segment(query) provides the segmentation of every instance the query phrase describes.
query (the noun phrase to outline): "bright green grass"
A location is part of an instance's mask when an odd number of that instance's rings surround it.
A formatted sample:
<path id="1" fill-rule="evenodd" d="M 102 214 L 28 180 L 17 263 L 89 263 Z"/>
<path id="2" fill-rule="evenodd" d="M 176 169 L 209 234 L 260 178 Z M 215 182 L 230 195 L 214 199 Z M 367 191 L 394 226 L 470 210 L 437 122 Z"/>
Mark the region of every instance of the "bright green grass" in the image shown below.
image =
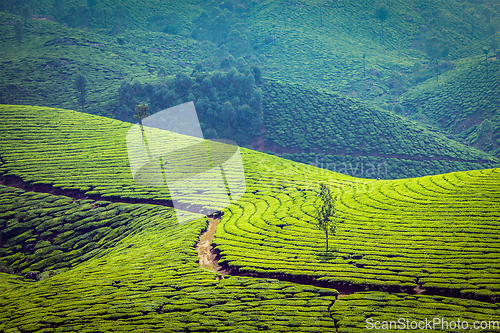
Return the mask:
<path id="1" fill-rule="evenodd" d="M 333 289 L 318 288 L 265 279 L 230 277 L 217 281 L 217 274 L 199 268 L 194 247 L 200 233 L 206 226 L 206 218 L 176 224 L 171 209 L 146 205 L 111 204 L 103 202 L 83 202 L 55 196 L 2 187 L 2 261 L 11 268 L 44 270 L 44 280 L 24 285 L 2 275 L 2 297 L 0 301 L 0 330 L 7 332 L 90 331 L 216 331 L 335 331 L 335 323 L 329 315 L 337 294 Z M 467 296 L 497 296 L 499 292 L 498 241 L 499 169 L 482 170 L 394 181 L 374 181 L 353 178 L 241 148 L 246 175 L 246 194 L 236 203 L 227 208 L 217 231 L 215 241 L 225 261 L 240 267 L 242 271 L 312 276 L 330 282 L 413 288 L 418 284 L 432 292 L 433 288 L 457 290 Z M 125 135 L 130 125 L 100 117 L 69 111 L 36 107 L 3 106 L 2 111 L 1 172 L 17 175 L 28 182 L 40 182 L 61 187 L 96 191 L 104 196 L 110 189 L 115 189 L 117 198 L 135 198 L 129 194 L 138 188 L 128 176 Z M 337 207 L 345 219 L 332 241 L 332 252 L 324 254 L 324 237 L 311 223 L 312 205 L 315 199 L 314 191 L 322 180 L 331 185 L 339 196 Z M 86 223 L 90 223 L 85 235 L 92 236 L 92 250 L 74 260 L 63 247 L 75 234 Z M 23 246 L 34 242 L 40 251 L 33 268 L 23 264 Z M 112 220 L 129 228 L 117 236 L 111 233 L 93 234 Z M 156 198 L 158 188 L 142 187 L 144 198 Z M 42 241 L 42 226 L 51 233 L 50 246 Z M 443 311 L 453 311 L 460 300 L 451 300 Z M 115 214 L 121 206 L 135 209 L 121 216 Z M 358 326 L 363 320 L 355 316 L 349 320 Z M 92 221 L 79 218 L 77 214 L 88 214 Z M 475 308 L 488 308 L 482 303 L 474 303 Z M 62 252 L 56 257 L 46 248 Z M 57 225 L 68 227 L 72 230 L 57 230 Z M 19 262 L 11 261 L 16 252 Z M 59 270 L 55 265 L 59 262 L 64 264 Z M 39 204 L 33 211 L 31 203 Z M 481 312 L 468 307 L 469 312 Z M 36 220 L 47 216 L 47 221 Z"/>
<path id="2" fill-rule="evenodd" d="M 308 184 L 286 183 L 279 189 L 271 187 L 265 190 L 247 194 L 236 204 L 228 208 L 218 229 L 214 241 L 222 254 L 222 261 L 238 267 L 243 271 L 276 274 L 305 275 L 333 283 L 370 285 L 407 288 L 412 288 L 420 284 L 423 288 L 456 290 L 464 294 L 473 294 L 485 296 L 500 296 L 498 273 L 500 268 L 497 258 L 500 252 L 498 231 L 500 199 L 500 174 L 498 169 L 491 169 L 448 174 L 396 181 L 367 181 L 348 184 L 330 183 L 338 196 L 337 209 L 345 221 L 339 225 L 337 233 L 330 241 L 331 248 L 329 253 L 325 253 L 324 234 L 314 227 L 312 204 L 316 198 L 317 182 L 319 178 L 311 179 Z M 264 187 L 277 180 L 261 177 L 256 188 Z"/>
<path id="3" fill-rule="evenodd" d="M 33 185 L 50 185 L 64 189 L 75 189 L 83 191 L 88 195 L 99 195 L 112 198 L 147 199 L 162 201 L 170 199 L 168 189 L 164 186 L 153 187 L 134 184 L 130 167 L 126 141 L 126 135 L 132 124 L 107 118 L 71 111 L 41 107 L 17 106 L 2 105 L 0 109 L 2 117 L 0 129 L 4 135 L 0 139 L 0 154 L 1 160 L 0 171 L 4 176 L 13 175 L 21 177 L 23 181 Z M 166 144 L 171 140 L 192 140 L 185 137 L 152 129 L 155 140 L 161 142 L 160 137 L 165 137 Z M 298 175 L 302 167 L 293 162 L 273 158 L 281 168 L 292 168 Z M 199 188 L 201 196 L 212 197 L 210 185 Z M 242 148 L 242 155 L 245 162 L 253 152 Z M 153 155 L 161 151 L 161 145 L 151 145 Z M 259 165 L 262 161 L 258 160 L 250 162 L 245 168 L 254 168 L 253 164 Z M 190 164 L 190 155 L 186 154 L 178 157 L 186 159 L 186 163 Z M 314 170 L 308 172 L 314 175 Z"/>
<path id="4" fill-rule="evenodd" d="M 29 192 L 0 185 L 0 226 L 3 244 L 0 250 L 0 266 L 8 267 L 18 273 L 25 273 L 29 271 L 36 271 L 51 274 L 66 270 L 97 255 L 101 256 L 118 241 L 143 226 L 143 222 L 146 218 L 154 223 L 170 217 L 171 212 L 161 206 L 124 204 L 113 204 L 107 201 L 79 200 L 63 196 L 55 196 L 42 193 Z"/>

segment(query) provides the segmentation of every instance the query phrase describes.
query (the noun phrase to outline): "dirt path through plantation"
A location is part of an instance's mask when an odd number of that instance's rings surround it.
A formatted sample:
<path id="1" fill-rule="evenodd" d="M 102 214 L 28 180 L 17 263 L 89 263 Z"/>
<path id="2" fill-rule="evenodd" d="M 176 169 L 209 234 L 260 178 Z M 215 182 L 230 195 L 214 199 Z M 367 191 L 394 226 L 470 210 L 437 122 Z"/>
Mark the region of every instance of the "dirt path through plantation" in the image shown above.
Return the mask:
<path id="1" fill-rule="evenodd" d="M 196 249 L 198 253 L 200 267 L 211 270 L 218 273 L 221 268 L 217 263 L 216 254 L 212 252 L 212 247 L 211 243 L 215 233 L 217 227 L 221 219 L 220 218 L 208 217 L 209 223 L 207 230 L 201 234 L 200 238 L 196 246 Z"/>
<path id="2" fill-rule="evenodd" d="M 222 278 L 226 275 L 243 276 L 258 278 L 276 279 L 282 281 L 286 281 L 299 284 L 333 289 L 337 290 L 339 299 L 354 293 L 366 291 L 380 291 L 390 293 L 403 293 L 425 295 L 435 295 L 458 298 L 468 298 L 468 296 L 454 290 L 442 289 L 436 290 L 426 289 L 422 288 L 420 283 L 412 289 L 405 289 L 395 286 L 359 285 L 353 285 L 349 283 L 335 283 L 324 281 L 318 281 L 316 277 L 310 276 L 289 275 L 284 273 L 275 273 L 265 274 L 253 272 L 241 272 L 238 267 L 228 265 L 226 261 L 219 266 L 220 255 L 219 251 L 211 245 L 216 229 L 221 220 L 220 218 L 208 217 L 209 223 L 207 230 L 201 234 L 198 243 L 195 247 L 198 253 L 200 267 L 219 273 L 221 276 L 217 278 Z M 493 297 L 484 297 L 477 300 L 493 303 L 499 302 Z"/>

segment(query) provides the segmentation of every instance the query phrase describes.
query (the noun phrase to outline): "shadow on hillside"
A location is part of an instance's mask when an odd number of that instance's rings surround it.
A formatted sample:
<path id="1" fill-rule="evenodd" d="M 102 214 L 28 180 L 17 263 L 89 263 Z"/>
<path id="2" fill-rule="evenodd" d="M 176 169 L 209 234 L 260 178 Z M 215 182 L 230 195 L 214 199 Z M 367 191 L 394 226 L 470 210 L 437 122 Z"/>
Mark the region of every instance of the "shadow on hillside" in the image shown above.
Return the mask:
<path id="1" fill-rule="evenodd" d="M 315 253 L 315 257 L 318 261 L 323 262 L 329 262 L 337 258 L 339 254 L 338 253 L 336 249 L 330 249 L 327 251 L 317 252 Z"/>

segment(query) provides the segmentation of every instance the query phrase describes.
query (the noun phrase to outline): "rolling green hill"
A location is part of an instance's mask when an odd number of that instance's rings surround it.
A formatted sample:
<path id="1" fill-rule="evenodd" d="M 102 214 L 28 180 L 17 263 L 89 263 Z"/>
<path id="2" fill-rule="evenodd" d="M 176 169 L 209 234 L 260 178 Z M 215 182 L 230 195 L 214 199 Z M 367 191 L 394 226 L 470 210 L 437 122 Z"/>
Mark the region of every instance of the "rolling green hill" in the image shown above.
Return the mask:
<path id="1" fill-rule="evenodd" d="M 42 20 L 28 20 L 27 26 L 23 28 L 23 41 L 19 46 L 16 42 L 13 26 L 16 16 L 0 13 L 0 17 L 5 23 L 2 28 L 6 32 L 0 35 L 0 45 L 4 51 L 0 57 L 2 78 L 0 79 L 1 103 L 12 104 L 37 105 L 70 109 L 81 109 L 75 84 L 76 76 L 80 73 L 86 76 L 88 82 L 87 87 L 86 112 L 112 117 L 117 104 L 117 92 L 123 81 L 139 80 L 145 82 L 157 80 L 162 67 L 165 75 L 174 75 L 185 70 L 214 50 L 210 43 L 186 42 L 185 38 L 161 33 L 134 31 L 123 32 L 119 37 L 104 35 L 92 30 L 83 30 L 65 27 L 58 23 Z"/>
<path id="2" fill-rule="evenodd" d="M 34 248 L 24 249 L 27 260 L 18 255 L 18 262 L 6 262 L 14 267 L 26 262 L 37 261 L 29 269 L 45 269 L 40 281 L 23 283 L 4 273 L 0 273 L 3 291 L 0 301 L 0 329 L 4 332 L 45 332 L 49 330 L 61 330 L 77 332 L 122 332 L 134 330 L 171 331 L 215 331 L 222 326 L 229 332 L 267 330 L 292 331 L 314 327 L 318 330 L 335 332 L 335 324 L 329 315 L 328 308 L 335 300 L 337 292 L 332 289 L 303 286 L 277 280 L 233 277 L 218 279 L 217 274 L 198 267 L 194 244 L 207 221 L 201 220 L 180 224 L 172 217 L 173 209 L 143 206 L 127 215 L 122 204 L 106 210 L 107 220 L 90 222 L 99 230 L 85 225 L 65 224 L 71 232 L 82 233 L 78 237 L 56 229 L 59 234 L 56 238 L 43 234 L 21 241 L 19 236 L 11 239 L 2 225 L 3 237 L 7 236 L 8 242 L 1 247 L 14 250 L 22 244 L 36 244 Z M 2 216 L 2 220 L 7 219 L 11 232 L 23 224 L 30 232 L 39 233 L 42 226 L 72 217 L 64 205 L 73 198 L 45 194 L 42 195 L 6 187 L 0 187 L 2 204 L 16 206 L 11 212 L 17 215 L 25 214 L 24 204 L 39 204 L 42 209 L 28 212 L 39 216 L 24 217 L 32 224 L 28 226 L 12 216 Z M 87 215 L 86 220 L 103 214 L 103 210 L 91 208 L 89 202 L 74 202 L 72 209 Z M 105 250 L 91 244 L 105 244 L 106 239 L 115 236 L 115 242 Z M 76 260 L 66 261 L 67 250 L 71 248 Z M 135 225 L 131 233 L 118 226 L 121 220 L 125 227 Z M 125 214 L 134 222 L 122 221 Z M 5 263 L 5 255 L 1 253 L 0 262 Z M 61 238 L 70 239 L 61 244 Z M 92 243 L 92 239 L 100 241 Z"/>
<path id="3" fill-rule="evenodd" d="M 368 329 L 382 329 L 386 331 L 395 331 L 405 329 L 417 330 L 421 329 L 430 332 L 437 332 L 462 330 L 493 331 L 498 330 L 498 322 L 490 318 L 499 312 L 498 305 L 479 302 L 472 300 L 455 299 L 441 296 L 408 295 L 400 294 L 392 295 L 385 293 L 375 293 L 365 292 L 346 296 L 338 300 L 332 307 L 332 317 L 337 321 L 340 328 L 338 332 L 364 332 Z"/>
<path id="4" fill-rule="evenodd" d="M 309 184 L 301 186 L 287 179 L 289 174 L 275 175 L 272 180 L 257 178 L 258 170 L 254 176 L 247 177 L 255 182 L 252 187 L 258 189 L 269 186 L 266 190 L 249 193 L 227 211 L 218 227 L 214 241 L 221 252 L 221 261 L 249 273 L 256 272 L 273 277 L 284 275 L 299 276 L 342 285 L 358 285 L 383 287 L 407 292 L 416 287 L 432 290 L 446 289 L 460 295 L 499 296 L 498 264 L 498 211 L 491 207 L 499 207 L 499 169 L 490 169 L 390 181 L 357 180 L 350 184 L 332 184 L 338 200 L 336 208 L 344 220 L 338 227 L 331 253 L 325 253 L 324 233 L 314 228 L 313 205 L 318 196 L 314 178 L 309 180 Z M 272 181 L 281 185 L 266 185 Z"/>
<path id="5" fill-rule="evenodd" d="M 21 16 L 6 15 L 2 47 L 17 54 L 29 52 L 29 57 L 13 62 L 18 72 L 24 72 L 29 67 L 28 73 L 4 73 L 5 78 L 14 81 L 0 85 L 4 91 L 11 84 L 7 103 L 13 103 L 75 108 L 69 102 L 67 69 L 55 69 L 63 73 L 48 80 L 42 78 L 54 75 L 45 66 L 53 69 L 64 60 L 64 66 L 70 66 L 86 73 L 93 85 L 89 102 L 100 104 L 91 106 L 92 113 L 111 115 L 101 110 L 109 108 L 109 87 L 119 88 L 116 80 L 136 78 L 146 81 L 163 66 L 169 74 L 176 74 L 188 68 L 193 69 L 196 62 L 215 56 L 220 59 L 232 52 L 237 57 L 259 56 L 266 58 L 265 72 L 267 76 L 285 81 L 302 83 L 371 100 L 388 107 L 397 104 L 399 95 L 410 87 L 453 67 L 452 61 L 482 53 L 482 48 L 493 44 L 498 37 L 496 17 L 500 14 L 495 2 L 487 0 L 478 5 L 459 0 L 419 1 L 387 0 L 388 15 L 383 24 L 375 13 L 379 5 L 367 0 L 336 3 L 332 1 L 289 1 L 263 0 L 251 2 L 231 1 L 223 3 L 195 1 L 163 1 L 151 0 L 139 3 L 128 1 L 95 1 L 92 6 L 85 1 L 46 1 L 36 3 L 7 1 L 1 9 Z M 81 47 L 65 48 L 64 42 L 58 45 L 68 53 L 67 57 L 39 41 L 48 42 L 58 36 L 68 38 L 79 36 L 74 42 Z M 21 47 L 17 49 L 13 23 L 24 16 L 37 18 L 26 20 Z M 37 71 L 38 81 L 48 83 L 55 88 L 38 91 L 29 78 Z M 58 104 L 42 102 L 41 95 L 57 100 Z M 11 56 L 2 57 L 6 62 L 14 61 Z M 67 24 L 76 30 L 65 28 L 61 24 Z M 53 23 L 39 19 L 54 19 Z M 123 45 L 115 45 L 118 38 Z M 82 47 L 92 43 L 95 47 Z"/>
<path id="6" fill-rule="evenodd" d="M 0 0 L 0 333 L 45 332 L 366 332 L 369 322 L 390 322 L 402 317 L 412 322 L 433 318 L 498 324 L 500 291 L 499 234 L 500 183 L 498 91 L 498 59 L 484 60 L 498 49 L 500 7 L 497 0 L 390 0 L 374 1 L 299 0 L 142 0 Z M 165 187 L 167 177 L 181 179 L 208 169 L 196 146 L 159 158 L 161 170 L 152 175 L 147 172 L 168 147 L 198 143 L 195 139 L 157 129 L 138 127 L 143 138 L 127 145 L 137 103 L 148 103 L 151 113 L 188 101 L 194 102 L 205 138 L 231 138 L 239 143 L 246 188 L 240 199 L 227 180 L 240 170 L 232 165 L 218 165 L 214 141 L 201 142 L 210 167 L 222 175 L 189 178 L 190 186 L 177 189 Z M 325 235 L 315 225 L 314 212 L 320 183 L 331 187 L 340 220 L 325 252 Z M 203 258 L 198 256 L 200 234 L 207 236 L 221 214 L 209 253 L 215 271 L 200 268 Z M 149 162 L 134 181 L 128 149 L 146 147 Z M 205 217 L 184 210 L 193 208 L 221 212 Z M 161 174 L 163 186 L 148 185 Z M 456 328 L 440 328 L 429 331 L 456 332 Z M 151 136 L 165 141 L 163 145 L 152 144 Z M 76 86 L 77 77 L 88 84 Z"/>
<path id="7" fill-rule="evenodd" d="M 430 80 L 402 96 L 402 103 L 407 114 L 424 116 L 428 122 L 432 122 L 447 132 L 454 135 L 458 140 L 463 141 L 470 145 L 491 153 L 498 157 L 500 153 L 500 125 L 499 121 L 500 89 L 500 61 L 489 59 L 483 56 L 463 60 L 455 69 L 443 75 L 439 81 Z"/>
<path id="8" fill-rule="evenodd" d="M 0 42 L 4 51 L 1 56 L 0 102 L 8 104 L 38 105 L 71 109 L 81 109 L 74 81 L 79 74 L 85 75 L 88 81 L 85 112 L 131 121 L 134 105 L 144 101 L 135 95 L 124 112 L 121 89 L 128 84 L 135 90 L 141 84 L 153 83 L 157 87 L 169 86 L 167 82 L 179 74 L 201 73 L 205 77 L 217 74 L 225 60 L 231 66 L 240 67 L 241 63 L 262 64 L 265 77 L 332 91 L 371 101 L 387 109 L 400 110 L 401 103 L 414 119 L 432 124 L 441 122 L 447 108 L 453 108 L 457 119 L 465 119 L 467 114 L 475 115 L 475 104 L 488 108 L 496 102 L 488 91 L 496 91 L 492 84 L 462 84 L 469 72 L 464 69 L 462 57 L 480 54 L 482 47 L 494 44 L 497 6 L 487 1 L 475 5 L 456 0 L 441 0 L 430 5 L 425 2 L 390 1 L 382 35 L 382 21 L 376 15 L 377 4 L 367 1 L 336 3 L 332 2 L 294 1 L 282 2 L 271 0 L 248 3 L 237 1 L 220 4 L 213 2 L 160 2 L 152 0 L 138 4 L 127 1 L 97 2 L 72 1 L 28 3 L 27 7 L 21 3 L 5 2 L 1 18 L 5 22 Z M 475 158 L 470 160 L 454 156 L 441 158 L 442 153 L 433 151 L 437 146 L 412 149 L 413 141 L 396 143 L 384 138 L 367 142 L 341 134 L 346 144 L 333 148 L 326 146 L 324 155 L 312 148 L 323 143 L 315 138 L 295 137 L 292 144 L 302 146 L 286 152 L 294 160 L 307 163 L 342 164 L 388 163 L 388 178 L 408 177 L 480 168 Z M 493 115 L 482 127 L 474 127 L 456 138 L 497 155 L 496 119 Z M 296 128 L 283 116 L 265 119 L 266 135 L 274 141 L 266 150 L 282 153 L 280 148 L 289 145 L 278 136 L 295 131 L 305 132 L 303 127 Z M 283 109 L 293 98 L 278 87 L 275 93 L 281 96 L 278 108 Z M 455 70 L 448 72 L 437 82 L 448 87 L 437 95 L 434 76 L 456 66 Z M 159 98 L 179 102 L 168 89 L 158 89 Z M 475 82 L 495 82 L 493 74 L 483 81 L 484 73 L 469 79 Z M 303 98 L 315 100 L 316 89 L 305 89 Z M 264 103 L 276 111 L 275 98 L 269 97 Z M 20 21 L 20 40 L 16 40 L 15 25 Z M 468 25 L 460 25 L 465 12 L 470 19 Z M 456 97 L 465 98 L 467 103 L 455 106 Z M 356 161 L 357 154 L 363 154 L 369 162 Z M 221 99 L 228 87 L 219 87 L 218 93 Z M 411 91 L 400 101 L 399 97 L 412 86 Z M 457 85 L 465 88 L 463 92 L 454 92 Z M 223 31 L 219 37 L 210 34 L 217 30 Z M 350 135 L 359 136 L 358 131 L 349 129 Z M 397 124 L 388 123 L 388 128 L 399 128 Z M 416 157 L 429 156 L 432 161 Z M 388 117 L 388 122 L 400 118 Z M 455 130 L 444 128 L 456 134 Z M 304 156 L 313 153 L 318 156 Z"/>
<path id="9" fill-rule="evenodd" d="M 366 318 L 393 320 L 401 311 L 417 320 L 429 315 L 452 319 L 459 313 L 466 320 L 493 320 L 498 312 L 498 243 L 499 169 L 480 170 L 409 179 L 377 181 L 355 178 L 241 148 L 246 180 L 246 194 L 226 209 L 216 232 L 214 244 L 222 257 L 221 264 L 239 268 L 239 273 L 259 276 L 225 276 L 200 268 L 194 247 L 200 234 L 208 226 L 205 218 L 177 224 L 171 208 L 153 204 L 121 202 L 134 196 L 114 196 L 115 203 L 106 201 L 106 189 L 123 185 L 143 192 L 141 198 L 158 199 L 158 189 L 127 183 L 125 134 L 131 125 L 101 117 L 69 111 L 36 107 L 2 106 L 2 116 L 8 116 L 5 137 L 0 143 L 2 181 L 22 179 L 27 190 L 5 186 L 0 186 L 0 262 L 4 273 L 37 271 L 40 281 L 1 273 L 0 328 L 4 332 L 91 331 L 111 332 L 136 330 L 249 332 L 258 330 L 291 331 L 359 331 L 366 327 Z M 312 224 L 312 207 L 319 182 L 329 183 L 337 197 L 337 208 L 344 220 L 331 240 L 331 251 L 324 253 L 324 235 Z M 342 289 L 344 284 L 376 291 L 356 293 L 338 299 L 334 285 Z M 46 193 L 65 187 L 72 191 L 70 197 Z M 304 283 L 313 277 L 325 287 L 315 287 Z M 99 201 L 85 198 L 85 194 L 99 195 Z M 97 153 L 83 158 L 88 148 Z M 167 138 L 176 139 L 175 135 L 163 133 Z M 29 187 L 40 181 L 43 187 Z M 295 282 L 279 281 L 283 276 Z M 429 295 L 409 295 L 415 291 Z M 24 121 L 16 122 L 15 114 Z"/>
<path id="10" fill-rule="evenodd" d="M 393 178 L 414 177 L 454 171 L 462 171 L 495 166 L 498 160 L 483 152 L 457 143 L 440 133 L 430 131 L 390 112 L 335 93 L 330 93 L 299 85 L 286 84 L 269 79 L 263 87 L 265 142 L 261 147 L 258 142 L 252 147 L 275 152 L 287 158 L 355 176 L 371 178 Z M 369 170 L 371 165 L 385 165 L 384 172 Z"/>

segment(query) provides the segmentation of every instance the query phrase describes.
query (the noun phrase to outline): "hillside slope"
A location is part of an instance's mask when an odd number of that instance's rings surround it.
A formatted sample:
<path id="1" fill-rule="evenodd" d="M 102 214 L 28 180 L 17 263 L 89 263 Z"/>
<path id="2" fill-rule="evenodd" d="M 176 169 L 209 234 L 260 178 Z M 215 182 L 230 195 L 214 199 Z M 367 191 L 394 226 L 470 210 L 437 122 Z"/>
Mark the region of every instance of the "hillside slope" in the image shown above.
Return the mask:
<path id="1" fill-rule="evenodd" d="M 2 181 L 17 180 L 16 185 L 27 190 L 0 185 L 0 267 L 10 273 L 35 271 L 41 281 L 1 273 L 0 330 L 8 332 L 41 332 L 62 330 L 76 332 L 111 332 L 137 330 L 166 331 L 182 330 L 201 331 L 251 332 L 260 330 L 333 332 L 364 327 L 364 318 L 355 310 L 360 303 L 370 304 L 373 316 L 394 315 L 396 308 L 403 308 L 416 318 L 425 315 L 453 318 L 459 308 L 462 318 L 482 320 L 498 312 L 498 245 L 499 169 L 479 170 L 404 180 L 379 181 L 354 178 L 241 148 L 246 180 L 246 193 L 240 200 L 226 208 L 214 240 L 222 255 L 221 264 L 230 264 L 242 273 L 293 278 L 293 283 L 269 278 L 226 276 L 200 268 L 194 247 L 207 222 L 205 218 L 177 224 L 173 209 L 155 204 L 160 195 L 167 196 L 169 191 L 133 184 L 128 177 L 125 135 L 131 124 L 78 112 L 37 107 L 3 106 L 2 115 L 9 116 L 0 147 Z M 338 198 L 337 208 L 344 218 L 329 252 L 324 251 L 324 235 L 315 228 L 311 216 L 317 188 L 322 181 L 329 184 Z M 379 290 L 366 293 L 355 293 L 337 301 L 338 292 L 331 287 L 344 285 Z M 46 193 L 62 187 L 71 189 L 69 197 Z M 311 276 L 327 286 L 320 288 L 303 283 Z M 106 201 L 106 189 L 115 190 L 114 203 Z M 430 295 L 409 295 L 416 285 Z M 101 196 L 98 202 L 84 196 L 92 194 Z M 482 298 L 486 302 L 459 299 L 465 297 Z M 153 203 L 141 203 L 140 199 L 150 199 Z M 130 192 L 139 192 L 135 198 Z"/>
<path id="2" fill-rule="evenodd" d="M 332 289 L 304 286 L 268 279 L 230 277 L 219 279 L 217 274 L 199 267 L 194 245 L 206 224 L 205 219 L 180 224 L 176 222 L 172 209 L 142 205 L 140 214 L 133 214 L 136 228 L 132 233 L 121 233 L 122 229 L 109 221 L 103 232 L 97 234 L 87 229 L 83 234 L 84 239 L 115 235 L 120 239 L 105 250 L 97 248 L 90 252 L 89 244 L 83 246 L 66 232 L 53 239 L 42 234 L 40 239 L 34 237 L 24 241 L 35 246 L 25 251 L 28 257 L 40 263 L 37 268 L 41 270 L 43 262 L 59 263 L 58 267 L 47 267 L 39 281 L 25 279 L 25 283 L 0 276 L 7 286 L 0 300 L 0 331 L 5 332 L 42 332 L 57 330 L 73 332 L 127 332 L 131 330 L 168 331 L 188 330 L 213 331 L 225 326 L 229 332 L 268 330 L 290 331 L 303 330 L 312 326 L 321 331 L 335 332 L 335 324 L 329 315 L 328 308 L 335 300 L 337 292 Z M 0 195 L 3 203 L 15 204 L 18 199 L 53 203 L 54 209 L 58 202 L 73 199 L 60 196 L 47 195 L 43 198 L 36 198 L 36 194 L 6 187 L 0 187 Z M 43 215 L 43 209 L 28 219 L 32 225 L 26 228 L 35 234 L 42 225 L 69 217 L 66 211 L 59 217 Z M 73 253 L 79 253 L 76 260 L 66 266 L 63 258 L 68 242 L 60 245 L 59 239 L 63 236 L 73 242 Z M 103 213 L 95 213 L 88 203 L 76 202 L 75 206 L 82 212 L 95 216 Z M 15 250 L 18 245 L 14 241 L 1 247 Z M 122 215 L 107 214 L 109 219 L 119 220 Z M 18 226 L 13 218 L 8 218 L 11 229 Z M 23 210 L 17 207 L 12 211 L 17 214 Z M 5 259 L 2 253 L 0 263 L 5 264 Z M 39 224 L 42 217 L 47 222 Z M 5 231 L 5 226 L 0 226 L 1 232 Z M 11 264 L 15 268 L 18 263 Z"/>
<path id="3" fill-rule="evenodd" d="M 500 14 L 498 6 L 490 0 L 474 5 L 466 1 L 454 0 L 442 0 L 431 2 L 394 0 L 387 2 L 387 16 L 385 20 L 379 19 L 375 12 L 381 5 L 367 0 L 352 2 L 314 1 L 310 0 L 296 1 L 261 0 L 252 2 L 236 1 L 218 3 L 201 1 L 166 1 L 150 0 L 141 2 L 123 1 L 89 2 L 81 0 L 55 2 L 47 0 L 36 3 L 6 2 L 0 9 L 11 14 L 1 13 L 4 20 L 2 45 L 7 55 L 29 53 L 20 59 L 2 56 L 5 65 L 13 65 L 17 72 L 6 71 L 3 77 L 11 82 L 0 84 L 0 89 L 6 90 L 8 84 L 14 84 L 7 93 L 7 103 L 27 104 L 69 108 L 75 108 L 76 103 L 68 100 L 76 98 L 66 92 L 72 84 L 67 76 L 68 68 L 58 68 L 63 60 L 63 66 L 75 68 L 88 74 L 92 85 L 88 101 L 100 104 L 91 106 L 92 113 L 108 115 L 109 88 L 118 89 L 117 80 L 136 78 L 148 80 L 164 66 L 169 75 L 195 68 L 195 64 L 215 55 L 217 64 L 230 53 L 247 58 L 254 56 L 267 58 L 265 69 L 268 77 L 320 87 L 373 101 L 382 106 L 395 104 L 402 91 L 454 66 L 449 61 L 482 53 L 482 48 L 492 45 L 498 36 L 496 17 Z M 77 38 L 74 43 L 80 47 L 65 47 L 64 43 L 57 44 L 68 56 L 43 43 L 53 41 L 54 37 Z M 15 21 L 22 19 L 21 14 L 27 17 L 19 48 L 13 28 Z M 31 78 L 35 74 L 37 81 L 45 83 L 45 87 L 35 87 Z M 58 102 L 42 103 L 42 95 Z M 433 69 L 435 60 L 443 64 Z M 64 28 L 63 24 L 68 25 L 74 29 Z"/>
<path id="4" fill-rule="evenodd" d="M 367 177 L 394 178 L 413 177 L 446 172 L 468 170 L 494 166 L 498 160 L 483 152 L 460 144 L 436 132 L 432 132 L 388 111 L 334 93 L 330 93 L 300 85 L 287 84 L 268 79 L 263 89 L 265 140 L 263 147 L 255 143 L 253 147 L 278 153 L 284 157 L 356 176 Z M 369 164 L 379 165 L 386 164 L 386 172 L 364 172 L 361 168 L 369 169 Z M 358 169 L 354 173 L 349 168 Z"/>
<path id="5" fill-rule="evenodd" d="M 273 181 L 282 180 L 282 185 L 264 189 L 269 180 L 257 178 L 260 170 L 247 176 L 256 192 L 247 194 L 235 205 L 229 207 L 217 229 L 214 241 L 224 263 L 249 274 L 256 272 L 270 277 L 296 276 L 343 286 L 360 285 L 368 288 L 381 286 L 386 290 L 410 292 L 415 288 L 437 291 L 443 289 L 456 296 L 496 297 L 500 295 L 498 274 L 499 264 L 497 258 L 499 252 L 497 227 L 499 223 L 500 191 L 500 169 L 490 169 L 388 181 L 359 180 L 350 184 L 331 184 L 337 200 L 336 209 L 343 222 L 338 224 L 336 234 L 330 239 L 331 249 L 326 252 L 324 233 L 315 227 L 314 206 L 317 196 L 317 180 L 311 179 L 308 185 L 298 185 L 285 175 L 275 174 Z"/>
<path id="6" fill-rule="evenodd" d="M 134 80 L 145 82 L 157 80 L 160 75 L 174 76 L 178 73 L 194 67 L 195 63 L 213 52 L 213 44 L 189 41 L 179 36 L 153 32 L 129 31 L 122 33 L 119 37 L 102 34 L 97 31 L 69 28 L 55 22 L 30 19 L 23 29 L 22 43 L 17 44 L 13 25 L 16 20 L 15 16 L 0 12 L 0 19 L 6 23 L 2 27 L 4 32 L 0 37 L 0 45 L 4 51 L 0 57 L 0 103 L 8 104 L 36 105 L 81 110 L 78 91 L 75 86 L 75 81 L 78 74 L 83 74 L 87 78 L 85 112 L 111 117 L 117 105 L 117 93 L 123 81 L 130 82 Z"/>
<path id="7" fill-rule="evenodd" d="M 500 109 L 500 61 L 495 58 L 486 60 L 484 56 L 464 60 L 453 70 L 443 75 L 439 81 L 430 80 L 402 96 L 402 104 L 405 108 L 407 114 L 427 117 L 427 121 L 442 127 L 445 131 L 456 136 L 456 138 L 485 151 L 490 152 L 496 156 L 500 156 Z"/>

